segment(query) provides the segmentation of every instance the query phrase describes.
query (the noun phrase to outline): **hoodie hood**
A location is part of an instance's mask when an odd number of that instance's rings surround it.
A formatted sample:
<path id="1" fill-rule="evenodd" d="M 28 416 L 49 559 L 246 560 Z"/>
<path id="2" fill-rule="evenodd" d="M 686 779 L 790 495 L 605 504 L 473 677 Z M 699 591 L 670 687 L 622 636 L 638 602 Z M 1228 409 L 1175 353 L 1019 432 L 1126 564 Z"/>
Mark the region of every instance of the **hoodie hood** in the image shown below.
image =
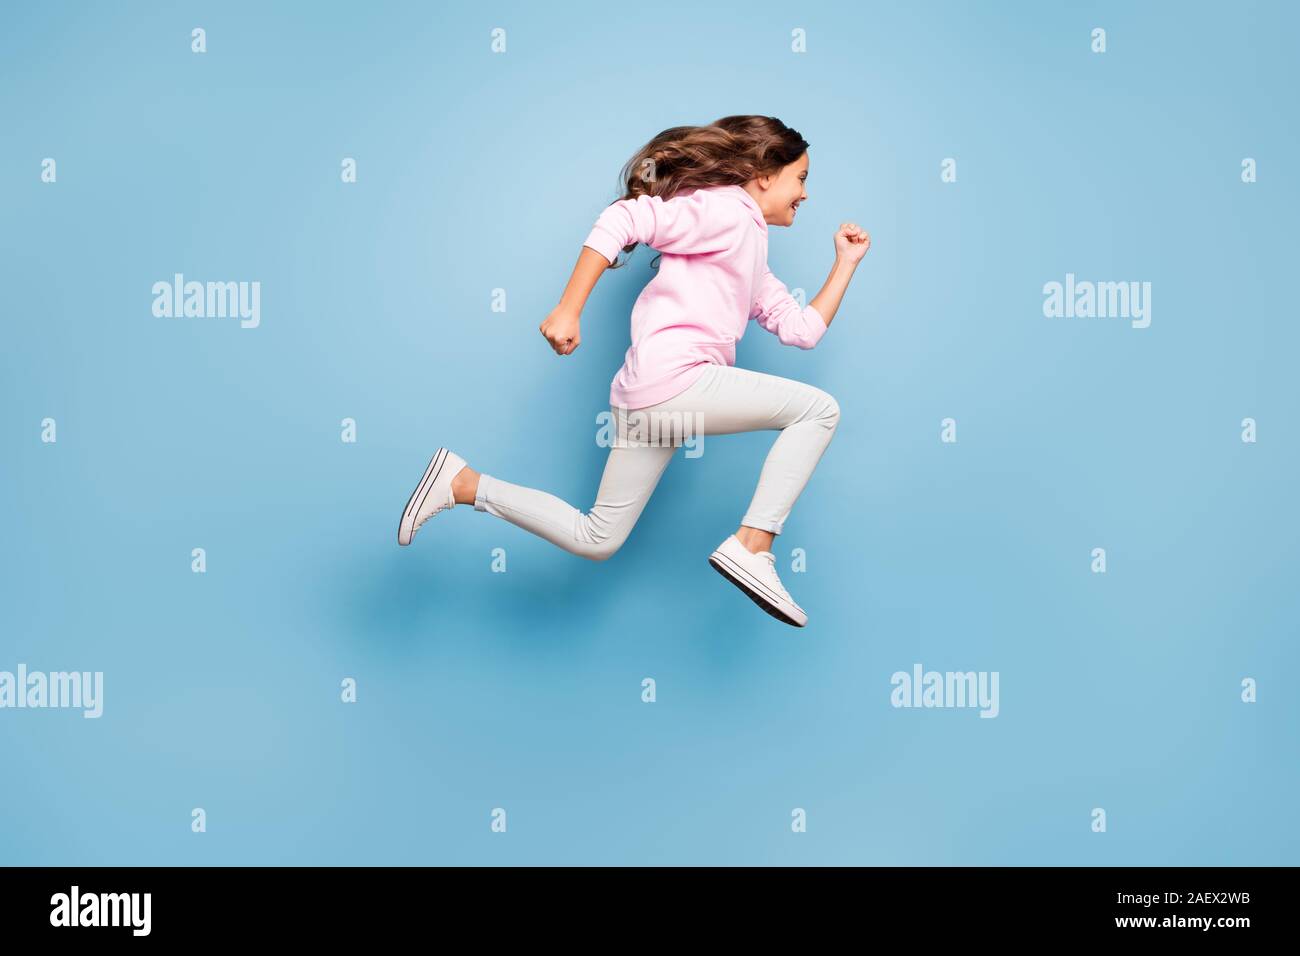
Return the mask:
<path id="1" fill-rule="evenodd" d="M 729 192 L 747 207 L 753 219 L 765 234 L 769 229 L 761 209 L 756 201 L 742 185 L 728 185 L 719 187 L 717 191 L 725 193 Z"/>

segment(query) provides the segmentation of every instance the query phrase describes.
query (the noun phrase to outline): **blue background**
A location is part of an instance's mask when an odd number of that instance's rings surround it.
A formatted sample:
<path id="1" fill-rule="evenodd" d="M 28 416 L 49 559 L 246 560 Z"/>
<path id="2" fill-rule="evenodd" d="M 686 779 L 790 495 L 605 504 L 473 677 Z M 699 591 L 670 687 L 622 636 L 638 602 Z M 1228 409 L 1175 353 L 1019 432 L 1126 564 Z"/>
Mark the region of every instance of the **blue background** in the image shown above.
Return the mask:
<path id="1" fill-rule="evenodd" d="M 1295 8 L 1285 4 L 729 4 L 354 4 L 58 4 L 6 9 L 0 37 L 0 264 L 5 292 L 0 425 L 0 670 L 103 670 L 104 717 L 66 710 L 0 710 L 0 863 L 1276 864 L 1297 862 L 1297 430 Z M 779 116 L 811 141 L 808 199 L 793 229 L 772 228 L 769 264 L 810 298 L 831 266 L 833 229 L 854 219 L 874 240 L 827 338 L 805 353 L 750 325 L 738 364 L 818 384 L 841 403 L 841 428 L 777 544 L 780 571 L 811 623 L 794 631 L 758 611 L 705 564 L 747 505 L 772 433 L 709 439 L 702 459 L 676 458 L 626 546 L 609 563 L 589 563 L 467 507 L 427 524 L 410 550 L 395 545 L 396 521 L 432 450 L 446 444 L 482 470 L 590 506 L 606 455 L 593 439 L 652 254 L 642 247 L 591 296 L 578 354 L 557 358 L 538 333 L 628 155 L 660 129 L 747 111 Z M 890 707 L 891 673 L 924 667 L 1001 672 L 1001 715 Z M 1043 317 L 1043 283 L 1078 278 L 1152 282 L 1152 324 Z M 152 283 L 186 278 L 262 282 L 262 323 L 152 317 Z M 339 702 L 342 678 L 358 680 L 358 703 Z M 358 183 L 340 182 L 342 157 L 357 158 Z M 1107 548 L 1108 573 L 1090 573 L 1092 548 Z M 489 831 L 492 807 L 509 812 L 507 834 Z M 1240 701 L 1242 678 L 1259 681 L 1259 703 Z M 789 52 L 793 28 L 807 29 L 808 53 Z M 506 548 L 509 572 L 491 573 L 491 549 Z M 40 182 L 42 158 L 57 159 L 58 183 Z M 943 158 L 957 158 L 958 182 L 939 182 Z M 1246 416 L 1259 421 L 1258 444 L 1239 440 Z M 207 549 L 208 573 L 190 572 L 193 547 Z M 808 833 L 791 833 L 792 808 L 808 811 Z M 342 418 L 357 419 L 358 442 L 340 442 Z M 1108 833 L 1091 832 L 1091 808 L 1107 810 Z M 492 28 L 507 30 L 507 54 L 490 52 Z M 57 419 L 57 444 L 39 441 L 44 417 Z M 206 28 L 208 53 L 190 52 L 194 26 Z M 1240 182 L 1246 156 L 1258 159 L 1259 182 Z M 945 417 L 957 419 L 958 443 L 939 442 Z M 791 549 L 806 549 L 807 573 L 789 571 Z M 1095 26 L 1108 30 L 1108 52 L 1090 52 Z M 657 680 L 658 702 L 640 701 L 642 678 Z M 207 811 L 207 833 L 190 832 L 193 807 Z M 491 311 L 492 289 L 507 289 L 507 312 Z"/>

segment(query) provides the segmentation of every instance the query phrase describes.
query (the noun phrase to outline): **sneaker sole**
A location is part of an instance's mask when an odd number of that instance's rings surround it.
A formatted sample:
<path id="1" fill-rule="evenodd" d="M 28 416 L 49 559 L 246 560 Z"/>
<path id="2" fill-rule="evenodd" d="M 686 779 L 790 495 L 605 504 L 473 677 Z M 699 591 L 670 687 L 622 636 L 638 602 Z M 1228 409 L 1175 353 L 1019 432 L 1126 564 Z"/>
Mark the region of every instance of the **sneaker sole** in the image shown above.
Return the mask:
<path id="1" fill-rule="evenodd" d="M 724 577 L 738 588 L 765 612 L 783 623 L 796 627 L 806 626 L 806 621 L 802 623 L 794 619 L 779 609 L 765 593 L 767 589 L 725 555 L 716 551 L 709 558 L 710 565 Z"/>
<path id="2" fill-rule="evenodd" d="M 423 505 L 430 488 L 439 475 L 446 460 L 448 452 L 447 448 L 440 448 L 432 458 L 421 480 L 408 500 L 399 527 L 398 539 L 399 545 L 405 546 L 410 544 L 414 536 L 414 517 Z"/>

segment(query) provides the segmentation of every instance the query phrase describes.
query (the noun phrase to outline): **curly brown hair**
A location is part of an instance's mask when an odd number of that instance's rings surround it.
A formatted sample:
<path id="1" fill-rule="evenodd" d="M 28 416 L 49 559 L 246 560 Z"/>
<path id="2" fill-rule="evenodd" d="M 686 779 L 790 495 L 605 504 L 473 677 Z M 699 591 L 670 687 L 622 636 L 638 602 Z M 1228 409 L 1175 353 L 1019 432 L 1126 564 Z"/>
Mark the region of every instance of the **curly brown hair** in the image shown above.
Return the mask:
<path id="1" fill-rule="evenodd" d="M 758 176 L 775 173 L 799 159 L 809 148 L 808 142 L 797 132 L 775 117 L 756 115 L 735 115 L 722 118 L 706 126 L 678 126 L 660 132 L 632 155 L 619 173 L 619 187 L 626 190 L 620 199 L 633 199 L 643 195 L 657 196 L 666 200 L 685 190 L 710 186 L 743 185 Z M 638 244 L 634 242 L 622 248 L 629 254 Z M 625 260 L 610 266 L 617 269 Z"/>

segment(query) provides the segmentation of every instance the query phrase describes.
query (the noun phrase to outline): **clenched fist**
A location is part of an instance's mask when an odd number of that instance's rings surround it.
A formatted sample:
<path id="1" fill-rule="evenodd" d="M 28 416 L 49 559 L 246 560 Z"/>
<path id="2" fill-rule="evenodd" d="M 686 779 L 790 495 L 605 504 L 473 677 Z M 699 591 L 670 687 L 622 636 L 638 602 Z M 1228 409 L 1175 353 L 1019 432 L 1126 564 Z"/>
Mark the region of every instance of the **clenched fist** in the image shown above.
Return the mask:
<path id="1" fill-rule="evenodd" d="M 553 349 L 559 355 L 569 355 L 580 346 L 580 316 L 578 312 L 560 307 L 556 307 L 541 324 L 539 329 Z"/>
<path id="2" fill-rule="evenodd" d="M 841 223 L 839 230 L 835 233 L 834 241 L 837 257 L 851 263 L 858 263 L 869 249 L 871 240 L 868 233 L 852 222 Z"/>

